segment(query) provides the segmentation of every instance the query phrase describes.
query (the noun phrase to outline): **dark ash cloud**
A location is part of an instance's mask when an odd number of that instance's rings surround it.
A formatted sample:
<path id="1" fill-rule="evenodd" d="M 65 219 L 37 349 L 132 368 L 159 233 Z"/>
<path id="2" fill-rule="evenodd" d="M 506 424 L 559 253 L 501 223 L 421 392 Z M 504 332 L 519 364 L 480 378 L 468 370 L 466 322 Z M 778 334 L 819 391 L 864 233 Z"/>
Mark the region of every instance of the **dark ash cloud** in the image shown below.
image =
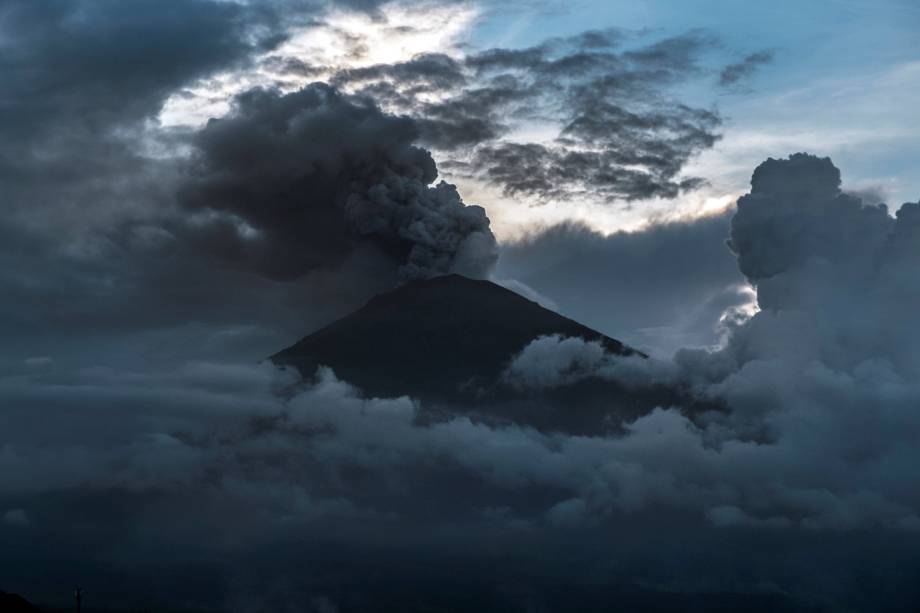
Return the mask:
<path id="1" fill-rule="evenodd" d="M 213 250 L 274 279 L 296 279 L 313 270 L 337 265 L 362 245 L 370 245 L 382 258 L 390 258 L 404 280 L 457 271 L 473 277 L 487 276 L 497 257 L 497 247 L 483 208 L 464 205 L 454 187 L 444 182 L 430 188 L 438 173 L 430 153 L 414 146 L 420 132 L 412 120 L 384 115 L 369 99 L 344 96 L 328 86 L 317 84 L 288 95 L 258 89 L 239 95 L 229 116 L 212 120 L 193 140 L 196 150 L 191 163 L 190 181 L 183 189 L 183 204 L 194 211 L 224 213 L 220 235 L 211 234 Z M 207 221 L 205 233 L 213 227 Z"/>

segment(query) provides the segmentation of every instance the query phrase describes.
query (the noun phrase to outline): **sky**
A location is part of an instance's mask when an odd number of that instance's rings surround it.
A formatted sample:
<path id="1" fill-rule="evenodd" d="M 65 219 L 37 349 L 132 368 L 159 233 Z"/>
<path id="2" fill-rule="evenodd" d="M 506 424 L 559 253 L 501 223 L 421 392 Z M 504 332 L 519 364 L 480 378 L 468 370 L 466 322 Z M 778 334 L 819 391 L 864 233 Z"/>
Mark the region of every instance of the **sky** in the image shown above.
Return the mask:
<path id="1" fill-rule="evenodd" d="M 598 23 L 616 23 L 619 27 L 674 32 L 700 27 L 717 32 L 723 44 L 717 55 L 727 59 L 762 49 L 772 52 L 772 61 L 758 70 L 743 88 L 720 93 L 716 101 L 729 121 L 724 140 L 700 162 L 710 175 L 720 178 L 726 188 L 744 189 L 751 160 L 771 155 L 778 148 L 815 151 L 833 157 L 854 185 L 884 186 L 894 203 L 912 199 L 918 188 L 916 180 L 909 177 L 910 159 L 916 157 L 913 107 L 917 100 L 917 55 L 912 43 L 920 12 L 914 2 L 867 3 L 839 1 L 747 3 L 713 2 L 616 2 L 580 3 L 570 11 L 527 12 L 509 25 L 501 18 L 490 19 L 475 40 L 528 44 L 545 35 L 555 35 L 589 29 Z"/>
<path id="2" fill-rule="evenodd" d="M 673 609 L 743 601 L 745 610 L 912 611 L 920 604 L 920 418 L 920 201 L 920 48 L 915 44 L 920 8 L 910 2 L 642 2 L 290 0 L 0 0 L 0 511 L 0 588 L 52 606 L 65 606 L 76 583 L 99 605 L 121 609 L 321 612 L 435 606 L 448 610 L 605 610 L 613 600 Z M 579 337 L 542 336 L 497 361 L 506 365 L 482 386 L 483 398 L 514 398 L 516 418 L 500 420 L 486 405 L 432 407 L 410 395 L 375 398 L 328 367 L 301 374 L 265 358 L 360 307 L 375 295 L 451 273 L 496 283 L 639 350 L 626 356 Z M 610 404 L 597 432 L 553 428 L 525 410 L 549 394 L 577 413 Z M 669 398 L 628 419 L 604 392 L 611 387 L 637 398 Z"/>

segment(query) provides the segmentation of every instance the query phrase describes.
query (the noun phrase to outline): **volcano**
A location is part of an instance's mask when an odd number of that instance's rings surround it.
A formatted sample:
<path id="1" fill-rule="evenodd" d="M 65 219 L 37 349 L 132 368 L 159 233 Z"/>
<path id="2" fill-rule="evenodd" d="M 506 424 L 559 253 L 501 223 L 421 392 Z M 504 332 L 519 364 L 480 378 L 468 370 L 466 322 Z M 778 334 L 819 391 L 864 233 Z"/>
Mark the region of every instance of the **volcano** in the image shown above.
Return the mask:
<path id="1" fill-rule="evenodd" d="M 360 388 L 366 395 L 379 397 L 410 396 L 420 400 L 429 415 L 433 411 L 462 412 L 491 420 L 506 419 L 544 429 L 593 433 L 674 399 L 673 389 L 626 390 L 609 381 L 589 380 L 551 390 L 523 392 L 503 383 L 502 376 L 513 357 L 537 337 L 554 334 L 600 342 L 609 352 L 620 355 L 645 355 L 616 340 L 550 310 L 493 282 L 453 274 L 409 283 L 371 299 L 365 306 L 270 357 L 277 364 L 296 367 L 306 379 L 313 376 L 319 366 L 331 366 L 336 376 Z"/>

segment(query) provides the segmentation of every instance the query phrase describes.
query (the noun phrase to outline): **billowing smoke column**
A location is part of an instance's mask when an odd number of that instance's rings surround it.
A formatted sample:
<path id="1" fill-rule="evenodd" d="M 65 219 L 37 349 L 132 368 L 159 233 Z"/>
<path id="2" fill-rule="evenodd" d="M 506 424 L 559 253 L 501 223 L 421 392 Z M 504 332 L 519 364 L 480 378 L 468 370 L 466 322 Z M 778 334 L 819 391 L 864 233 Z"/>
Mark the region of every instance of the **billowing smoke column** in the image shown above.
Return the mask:
<path id="1" fill-rule="evenodd" d="M 215 252 L 274 279 L 295 279 L 320 267 L 332 266 L 358 253 L 390 261 L 404 280 L 456 271 L 475 278 L 487 275 L 497 259 L 497 245 L 482 207 L 464 205 L 454 186 L 444 182 L 431 186 L 438 173 L 430 153 L 413 145 L 419 134 L 414 120 L 386 115 L 368 99 L 345 96 L 326 85 L 314 84 L 286 96 L 271 90 L 252 90 L 237 97 L 228 116 L 210 121 L 194 139 L 195 150 L 182 204 L 201 213 L 201 223 L 211 229 L 206 240 Z"/>
<path id="2" fill-rule="evenodd" d="M 756 287 L 758 304 L 766 313 L 755 318 L 752 327 L 758 329 L 767 325 L 774 329 L 771 342 L 774 350 L 782 350 L 801 359 L 816 359 L 837 368 L 852 368 L 870 359 L 907 377 L 920 374 L 919 335 L 914 322 L 920 303 L 920 203 L 905 203 L 892 218 L 885 205 L 867 206 L 859 198 L 840 191 L 840 173 L 829 159 L 797 154 L 782 160 L 768 159 L 753 174 L 751 192 L 740 199 L 731 226 L 730 248 L 737 254 L 739 268 Z"/>

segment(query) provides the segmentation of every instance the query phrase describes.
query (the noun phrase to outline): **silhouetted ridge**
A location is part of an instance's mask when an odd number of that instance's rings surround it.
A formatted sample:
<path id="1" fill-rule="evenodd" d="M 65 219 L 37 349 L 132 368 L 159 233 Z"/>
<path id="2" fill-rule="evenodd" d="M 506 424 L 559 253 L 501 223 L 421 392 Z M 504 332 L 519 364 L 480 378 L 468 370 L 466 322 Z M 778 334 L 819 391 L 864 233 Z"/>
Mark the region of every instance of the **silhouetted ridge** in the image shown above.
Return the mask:
<path id="1" fill-rule="evenodd" d="M 0 591 L 0 612 L 5 613 L 40 613 L 39 609 L 31 604 L 19 595 Z"/>
<path id="2" fill-rule="evenodd" d="M 331 366 L 339 377 L 357 385 L 371 395 L 384 396 L 408 394 L 427 400 L 457 400 L 493 383 L 514 356 L 538 336 L 554 334 L 600 341 L 612 352 L 626 354 L 635 352 L 619 342 L 563 316 L 494 283 L 452 274 L 409 283 L 373 298 L 362 308 L 318 331 L 272 357 L 275 362 L 297 367 L 304 376 L 312 376 L 319 365 Z"/>

